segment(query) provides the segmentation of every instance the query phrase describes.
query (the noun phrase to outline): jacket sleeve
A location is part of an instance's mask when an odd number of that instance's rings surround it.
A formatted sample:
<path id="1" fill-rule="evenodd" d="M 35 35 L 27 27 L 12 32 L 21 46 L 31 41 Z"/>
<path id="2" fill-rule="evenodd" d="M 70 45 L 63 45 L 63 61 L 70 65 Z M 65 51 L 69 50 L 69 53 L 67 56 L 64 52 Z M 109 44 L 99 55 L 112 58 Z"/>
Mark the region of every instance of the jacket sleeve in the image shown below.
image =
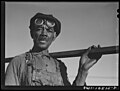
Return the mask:
<path id="1" fill-rule="evenodd" d="M 67 72 L 67 68 L 64 63 L 60 60 L 58 60 L 60 64 L 59 67 L 60 65 L 60 69 L 61 75 L 63 79 L 64 86 L 71 86 L 71 84 L 68 79 Z"/>
<path id="2" fill-rule="evenodd" d="M 67 72 L 67 68 L 64 63 L 60 60 L 58 60 L 60 64 L 60 69 L 63 80 L 65 86 L 76 86 L 75 80 L 74 79 L 73 84 L 70 83 L 68 79 Z M 84 87 L 85 86 L 87 86 L 85 81 Z M 81 86 L 81 89 L 83 89 L 83 86 Z"/>
<path id="3" fill-rule="evenodd" d="M 17 69 L 18 71 L 18 64 L 19 64 L 17 60 L 19 60 L 19 58 L 13 58 L 9 64 L 6 70 L 5 79 L 5 86 L 10 85 L 8 86 L 13 85 L 19 85 L 19 80 L 17 74 L 18 74 Z"/>

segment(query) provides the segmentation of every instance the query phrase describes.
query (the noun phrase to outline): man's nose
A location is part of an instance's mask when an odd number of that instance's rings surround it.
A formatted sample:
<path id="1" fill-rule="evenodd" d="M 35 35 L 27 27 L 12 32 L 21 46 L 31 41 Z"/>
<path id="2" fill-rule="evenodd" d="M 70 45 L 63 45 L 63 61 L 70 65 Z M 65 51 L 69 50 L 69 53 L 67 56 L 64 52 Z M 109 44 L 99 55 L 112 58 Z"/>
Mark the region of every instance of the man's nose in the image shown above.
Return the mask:
<path id="1" fill-rule="evenodd" d="M 46 35 L 47 33 L 47 26 L 45 25 L 41 26 L 43 27 L 43 29 L 41 33 L 42 34 Z"/>

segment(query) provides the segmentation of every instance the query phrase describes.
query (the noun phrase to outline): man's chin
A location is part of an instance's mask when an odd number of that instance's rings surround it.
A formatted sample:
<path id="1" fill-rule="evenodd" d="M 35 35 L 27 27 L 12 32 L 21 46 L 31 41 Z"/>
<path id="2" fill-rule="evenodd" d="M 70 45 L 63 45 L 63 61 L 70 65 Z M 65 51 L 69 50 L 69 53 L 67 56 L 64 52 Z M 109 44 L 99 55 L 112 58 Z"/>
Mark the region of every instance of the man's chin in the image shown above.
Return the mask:
<path id="1" fill-rule="evenodd" d="M 39 48 L 44 50 L 48 48 L 49 47 L 45 44 L 39 44 L 38 46 Z"/>

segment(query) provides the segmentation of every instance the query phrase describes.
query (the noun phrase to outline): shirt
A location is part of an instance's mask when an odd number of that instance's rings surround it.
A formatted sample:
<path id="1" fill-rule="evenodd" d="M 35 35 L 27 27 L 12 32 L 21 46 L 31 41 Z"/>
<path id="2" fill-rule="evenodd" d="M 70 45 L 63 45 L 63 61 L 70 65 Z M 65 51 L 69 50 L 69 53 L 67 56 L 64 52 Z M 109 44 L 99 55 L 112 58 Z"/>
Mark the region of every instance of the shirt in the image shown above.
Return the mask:
<path id="1" fill-rule="evenodd" d="M 14 57 L 9 64 L 6 71 L 5 84 L 6 85 L 10 85 L 27 86 L 47 86 L 45 85 L 52 86 L 60 86 L 71 85 L 69 81 L 68 80 L 67 74 L 66 69 L 67 71 L 66 67 L 63 62 L 57 59 L 50 56 L 48 52 L 48 50 L 43 50 L 45 51 L 39 52 L 40 53 L 30 51 L 20 55 Z"/>

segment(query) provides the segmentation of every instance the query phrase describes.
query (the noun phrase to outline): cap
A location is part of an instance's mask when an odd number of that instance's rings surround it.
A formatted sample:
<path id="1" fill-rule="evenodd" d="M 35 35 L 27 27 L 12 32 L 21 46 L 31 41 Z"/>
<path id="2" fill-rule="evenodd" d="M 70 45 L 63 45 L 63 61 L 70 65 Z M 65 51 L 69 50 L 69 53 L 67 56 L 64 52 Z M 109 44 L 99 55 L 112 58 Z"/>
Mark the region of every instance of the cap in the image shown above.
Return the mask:
<path id="1" fill-rule="evenodd" d="M 58 37 L 59 33 L 60 35 L 61 29 L 61 22 L 56 18 L 52 16 L 54 15 L 48 14 L 38 13 L 30 19 L 30 29 L 33 27 L 35 19 L 39 18 L 46 19 L 56 22 L 55 23 L 54 29 Z"/>

